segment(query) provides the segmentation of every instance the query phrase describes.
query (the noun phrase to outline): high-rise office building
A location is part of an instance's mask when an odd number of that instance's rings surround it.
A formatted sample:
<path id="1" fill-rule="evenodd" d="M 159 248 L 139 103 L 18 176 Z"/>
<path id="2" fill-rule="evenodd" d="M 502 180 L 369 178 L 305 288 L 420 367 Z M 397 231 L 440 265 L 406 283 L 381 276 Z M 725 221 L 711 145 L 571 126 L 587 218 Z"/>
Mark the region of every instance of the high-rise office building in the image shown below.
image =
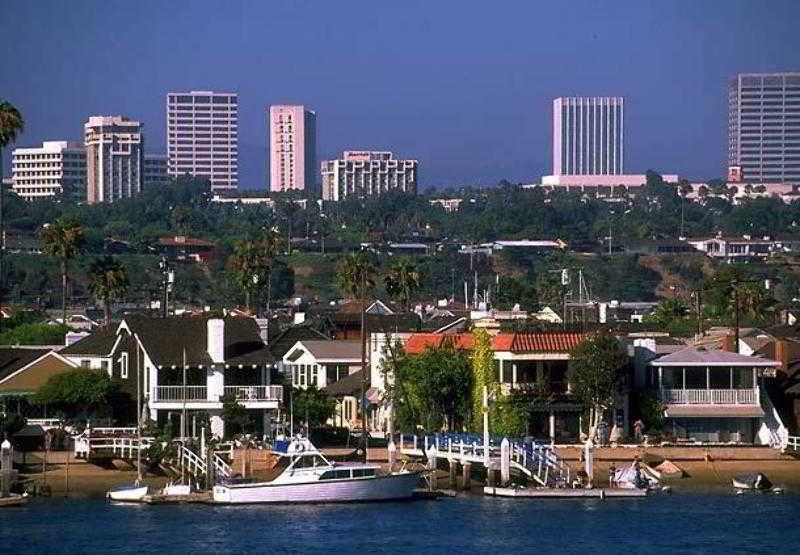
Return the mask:
<path id="1" fill-rule="evenodd" d="M 742 73 L 731 79 L 729 87 L 728 148 L 728 166 L 740 168 L 740 179 L 749 183 L 783 182 L 800 185 L 800 72 L 790 73 Z"/>
<path id="2" fill-rule="evenodd" d="M 341 159 L 323 161 L 321 165 L 322 189 L 322 199 L 328 201 L 339 201 L 351 196 L 362 197 L 379 195 L 394 190 L 415 194 L 417 187 L 417 160 L 396 160 L 391 152 L 355 151 L 345 151 Z"/>
<path id="3" fill-rule="evenodd" d="M 122 116 L 91 116 L 85 125 L 85 137 L 87 180 L 87 202 L 91 204 L 103 202 L 113 202 L 122 198 L 129 198 L 141 192 L 143 179 L 143 144 L 142 127 L 140 123 Z"/>
<path id="4" fill-rule="evenodd" d="M 83 200 L 86 196 L 86 150 L 83 145 L 64 141 L 45 141 L 41 147 L 15 149 L 12 153 L 12 191 L 27 201 L 53 197 L 65 194 L 76 200 Z"/>
<path id="5" fill-rule="evenodd" d="M 234 93 L 224 93 L 209 91 L 192 91 L 188 92 L 171 92 L 167 94 L 167 147 L 169 176 L 174 178 L 184 175 L 209 178 L 213 190 L 223 190 L 236 189 L 238 185 L 238 96 Z"/>
<path id="6" fill-rule="evenodd" d="M 166 155 L 162 154 L 150 154 L 146 153 L 144 156 L 144 166 L 143 181 L 144 187 L 164 185 L 170 181 L 168 171 L 168 159 Z"/>
<path id="7" fill-rule="evenodd" d="M 270 191 L 275 192 L 283 192 L 295 190 L 305 191 L 313 194 L 317 191 L 316 170 L 316 113 L 300 105 L 273 105 L 269 110 L 270 174 Z"/>
<path id="8" fill-rule="evenodd" d="M 553 175 L 618 175 L 624 173 L 624 100 L 620 97 L 573 97 L 569 98 L 558 98 L 553 101 Z"/>

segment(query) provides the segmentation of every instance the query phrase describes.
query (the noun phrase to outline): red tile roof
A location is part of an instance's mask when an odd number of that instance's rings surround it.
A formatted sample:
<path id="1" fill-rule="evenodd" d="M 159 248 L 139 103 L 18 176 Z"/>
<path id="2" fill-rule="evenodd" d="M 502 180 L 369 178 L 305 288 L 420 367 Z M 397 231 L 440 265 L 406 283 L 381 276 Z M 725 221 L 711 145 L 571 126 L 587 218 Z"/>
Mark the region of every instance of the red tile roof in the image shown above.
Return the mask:
<path id="1" fill-rule="evenodd" d="M 497 351 L 503 351 L 519 353 L 567 353 L 577 346 L 583 338 L 583 334 L 575 333 L 551 332 L 547 333 L 502 333 L 492 337 L 492 350 Z M 458 350 L 472 350 L 474 343 L 473 334 L 448 334 L 422 333 L 412 335 L 406 345 L 406 353 L 417 354 L 428 348 L 439 348 L 448 343 Z"/>

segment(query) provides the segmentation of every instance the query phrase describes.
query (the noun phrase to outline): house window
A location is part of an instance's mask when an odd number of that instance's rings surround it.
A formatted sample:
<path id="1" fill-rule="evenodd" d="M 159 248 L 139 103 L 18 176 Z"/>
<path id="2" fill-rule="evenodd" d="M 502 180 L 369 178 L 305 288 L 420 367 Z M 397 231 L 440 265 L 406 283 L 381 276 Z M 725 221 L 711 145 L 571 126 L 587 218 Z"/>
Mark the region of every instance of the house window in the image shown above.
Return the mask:
<path id="1" fill-rule="evenodd" d="M 108 372 L 109 370 L 109 364 L 107 360 L 102 360 L 100 363 L 100 367 L 104 372 Z"/>
<path id="2" fill-rule="evenodd" d="M 123 379 L 128 379 L 128 352 L 123 352 L 119 358 L 120 368 L 120 377 Z"/>
<path id="3" fill-rule="evenodd" d="M 83 368 L 90 368 L 90 360 L 83 359 L 80 363 L 82 369 Z"/>

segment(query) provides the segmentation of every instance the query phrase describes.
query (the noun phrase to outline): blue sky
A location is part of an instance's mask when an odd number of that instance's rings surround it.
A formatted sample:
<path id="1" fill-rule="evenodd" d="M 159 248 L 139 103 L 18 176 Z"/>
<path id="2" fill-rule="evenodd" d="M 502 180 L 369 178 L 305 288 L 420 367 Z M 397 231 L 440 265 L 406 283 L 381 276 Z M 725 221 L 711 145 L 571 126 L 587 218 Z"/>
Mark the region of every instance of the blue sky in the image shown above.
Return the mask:
<path id="1" fill-rule="evenodd" d="M 550 172 L 551 101 L 557 95 L 618 95 L 626 97 L 627 171 L 639 173 L 650 167 L 700 180 L 721 175 L 725 164 L 726 80 L 737 72 L 800 70 L 800 1 L 545 1 L 495 2 L 404 0 L 400 2 L 300 1 L 86 1 L 0 0 L 0 95 L 22 109 L 28 128 L 17 144 L 28 147 L 47 139 L 81 139 L 83 122 L 89 114 L 124 114 L 144 122 L 148 152 L 165 151 L 165 93 L 172 90 L 209 89 L 239 92 L 240 109 L 240 185 L 247 188 L 265 187 L 267 172 L 266 106 L 275 103 L 303 103 L 317 111 L 319 157 L 332 157 L 346 149 L 390 149 L 400 156 L 419 158 L 421 185 L 492 184 L 503 178 L 529 183 Z"/>

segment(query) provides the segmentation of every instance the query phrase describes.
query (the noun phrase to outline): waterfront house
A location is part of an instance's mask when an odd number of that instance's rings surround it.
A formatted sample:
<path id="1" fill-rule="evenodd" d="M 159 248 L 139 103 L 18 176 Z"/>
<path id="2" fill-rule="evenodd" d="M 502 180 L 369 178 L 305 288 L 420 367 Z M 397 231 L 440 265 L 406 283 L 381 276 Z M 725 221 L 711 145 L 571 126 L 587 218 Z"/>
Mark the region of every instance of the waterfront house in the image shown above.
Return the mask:
<path id="1" fill-rule="evenodd" d="M 37 392 L 52 376 L 77 368 L 76 364 L 59 354 L 49 347 L 0 347 L 0 405 L 3 413 L 15 406 L 19 409 L 21 400 Z"/>
<path id="2" fill-rule="evenodd" d="M 281 364 L 283 372 L 290 375 L 292 386 L 303 389 L 313 386 L 323 390 L 336 401 L 334 417 L 331 423 L 337 426 L 352 427 L 358 418 L 357 410 L 358 406 L 357 400 L 361 385 L 361 342 L 349 340 L 302 340 L 295 343 L 285 354 Z M 358 378 L 352 378 L 357 374 Z"/>
<path id="3" fill-rule="evenodd" d="M 94 338 L 89 337 L 66 348 L 68 356 L 82 366 L 105 368 L 116 378 L 128 384 L 127 389 L 135 400 L 136 377 L 140 375 L 143 404 L 150 418 L 160 424 L 171 422 L 176 433 L 183 429 L 188 434 L 199 434 L 196 416 L 206 412 L 210 419 L 211 432 L 218 437 L 224 435 L 225 425 L 222 417 L 223 397 L 233 399 L 251 412 L 258 431 L 267 434 L 271 432 L 270 419 L 278 409 L 283 393 L 282 386 L 272 385 L 273 358 L 260 336 L 258 324 L 251 318 L 217 318 L 206 316 L 188 316 L 157 318 L 141 315 L 129 315 L 115 328 L 113 345 L 107 331 Z M 181 426 L 184 410 L 187 418 Z"/>
<path id="4" fill-rule="evenodd" d="M 665 425 L 663 431 L 675 441 L 708 443 L 775 444 L 780 443 L 781 426 L 775 408 L 763 389 L 764 380 L 774 377 L 781 363 L 774 360 L 717 349 L 709 349 L 702 347 L 688 347 L 649 361 L 648 385 L 664 406 Z"/>
<path id="5" fill-rule="evenodd" d="M 491 341 L 501 393 L 505 395 L 523 395 L 531 400 L 532 409 L 527 426 L 527 434 L 557 442 L 569 442 L 578 440 L 580 432 L 582 405 L 572 394 L 567 378 L 567 371 L 571 351 L 580 343 L 584 336 L 580 333 L 558 332 L 529 332 L 525 333 L 499 333 L 491 337 Z M 458 350 L 471 350 L 475 344 L 473 334 L 413 334 L 405 341 L 405 349 L 408 354 L 419 354 L 427 348 L 440 348 L 446 345 Z M 623 395 L 617 408 L 610 416 L 623 428 L 627 422 L 627 396 Z"/>

